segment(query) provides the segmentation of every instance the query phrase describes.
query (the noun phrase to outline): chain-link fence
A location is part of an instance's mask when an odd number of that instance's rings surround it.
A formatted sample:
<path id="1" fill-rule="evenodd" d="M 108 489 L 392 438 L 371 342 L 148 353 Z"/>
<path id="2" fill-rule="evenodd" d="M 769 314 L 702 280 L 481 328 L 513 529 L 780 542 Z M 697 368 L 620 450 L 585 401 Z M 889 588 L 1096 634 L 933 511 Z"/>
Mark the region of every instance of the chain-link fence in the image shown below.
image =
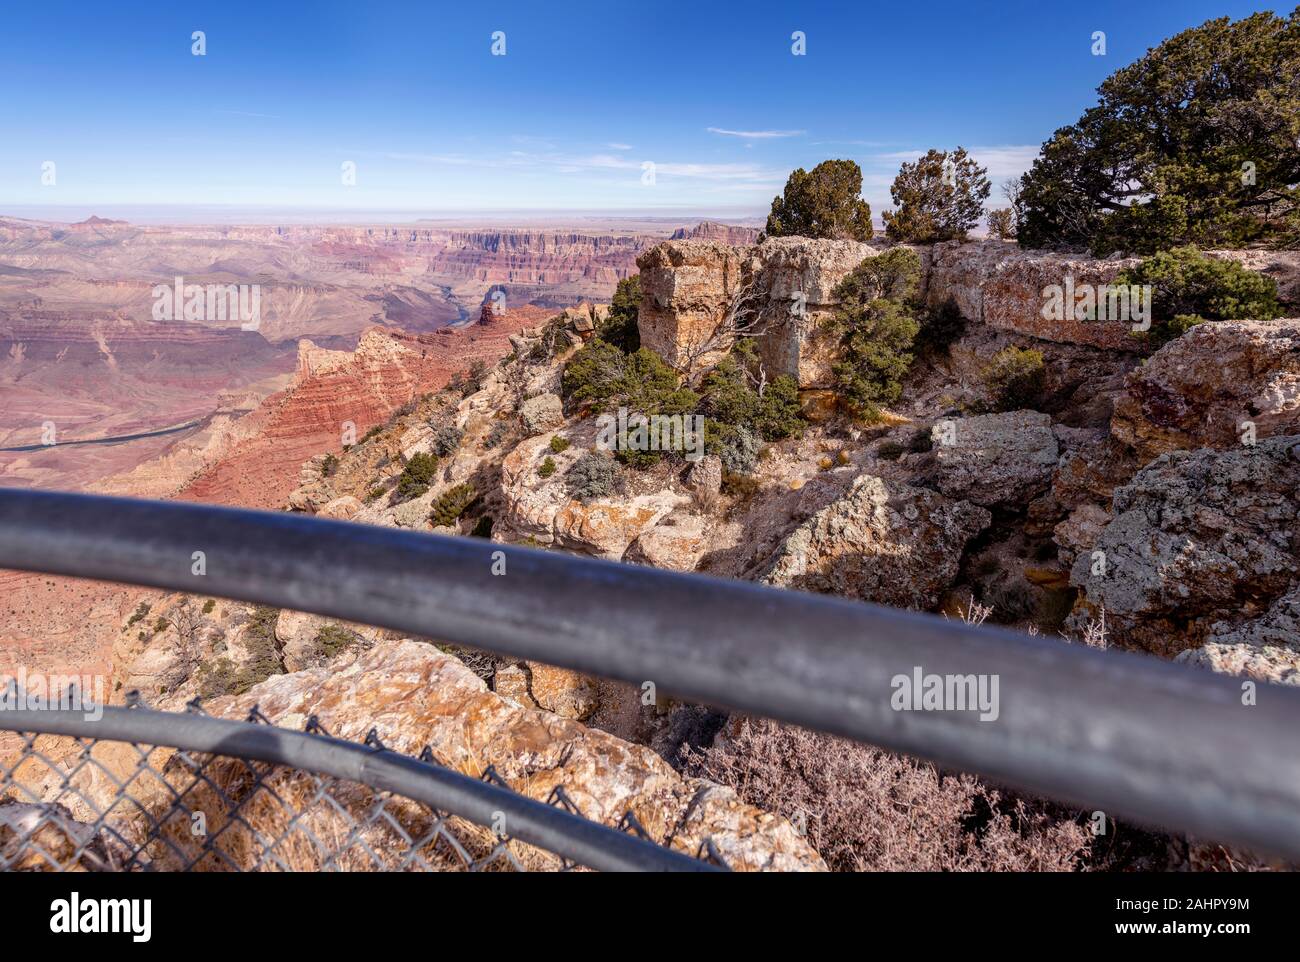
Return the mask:
<path id="1" fill-rule="evenodd" d="M 388 751 L 373 730 L 362 745 L 331 738 L 312 717 L 302 733 L 272 727 L 255 708 L 245 723 L 208 718 L 195 703 L 186 714 L 148 711 L 136 702 L 133 708 L 108 708 L 98 721 L 67 711 L 0 712 L 0 730 L 12 734 L 0 766 L 0 871 L 564 871 L 580 868 L 687 870 L 726 868 L 708 842 L 697 858 L 656 845 L 629 812 L 614 828 L 591 823 L 559 786 L 543 804 L 515 792 L 491 767 L 479 781 L 436 764 L 427 747 L 418 759 Z"/>

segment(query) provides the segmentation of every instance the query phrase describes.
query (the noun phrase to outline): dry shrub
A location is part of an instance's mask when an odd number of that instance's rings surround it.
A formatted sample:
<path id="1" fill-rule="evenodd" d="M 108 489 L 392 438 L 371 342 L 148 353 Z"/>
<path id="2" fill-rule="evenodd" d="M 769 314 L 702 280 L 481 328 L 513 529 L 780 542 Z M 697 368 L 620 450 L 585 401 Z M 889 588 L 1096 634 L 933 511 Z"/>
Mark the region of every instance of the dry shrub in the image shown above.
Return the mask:
<path id="1" fill-rule="evenodd" d="M 809 841 L 834 871 L 1063 871 L 1079 869 L 1090 853 L 1091 834 L 1069 812 L 1038 801 L 1005 797 L 969 775 L 941 773 L 932 765 L 839 738 L 761 719 L 735 718 L 711 747 L 701 750 L 683 749 L 686 767 L 693 774 L 734 788 L 744 801 L 806 825 Z"/>

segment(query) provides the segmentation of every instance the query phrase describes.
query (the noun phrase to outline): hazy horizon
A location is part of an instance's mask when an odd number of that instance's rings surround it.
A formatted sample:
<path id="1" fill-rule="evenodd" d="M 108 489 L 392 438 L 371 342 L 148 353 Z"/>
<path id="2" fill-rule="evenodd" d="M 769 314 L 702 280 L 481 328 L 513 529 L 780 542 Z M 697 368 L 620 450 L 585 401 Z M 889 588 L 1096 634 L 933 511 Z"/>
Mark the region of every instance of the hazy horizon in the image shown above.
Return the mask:
<path id="1" fill-rule="evenodd" d="M 664 206 L 635 209 L 612 208 L 608 209 L 549 207 L 491 208 L 393 209 L 255 206 L 238 204 L 192 204 L 142 205 L 102 203 L 80 203 L 76 204 L 0 205 L 0 216 L 39 222 L 76 223 L 94 216 L 149 226 L 188 225 L 292 225 L 440 224 L 458 226 L 463 224 L 510 225 L 544 224 L 548 226 L 615 221 L 670 224 L 707 221 L 760 227 L 766 215 L 766 209 L 705 208 Z"/>

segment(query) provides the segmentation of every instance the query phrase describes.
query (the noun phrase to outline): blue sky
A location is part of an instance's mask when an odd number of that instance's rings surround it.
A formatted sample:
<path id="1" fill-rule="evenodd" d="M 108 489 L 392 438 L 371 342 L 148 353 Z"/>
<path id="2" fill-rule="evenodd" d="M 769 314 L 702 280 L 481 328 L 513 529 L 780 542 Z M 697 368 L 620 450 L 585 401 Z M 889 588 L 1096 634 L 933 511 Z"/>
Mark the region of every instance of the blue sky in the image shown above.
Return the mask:
<path id="1" fill-rule="evenodd" d="M 967 146 L 999 180 L 1026 168 L 1042 140 L 1090 105 L 1098 82 L 1169 35 L 1218 15 L 1243 16 L 1264 7 L 1227 0 L 1036 2 L 767 3 L 675 2 L 387 3 L 381 2 L 63 3 L 7 4 L 0 32 L 0 214 L 39 204 L 89 211 L 119 205 L 188 205 L 428 212 L 542 209 L 763 212 L 791 169 L 832 157 L 851 157 L 864 167 L 864 193 L 878 216 L 900 162 L 929 147 Z M 1092 55 L 1092 33 L 1106 32 L 1107 55 Z M 493 31 L 505 32 L 505 56 L 491 55 Z M 206 34 L 206 56 L 191 54 L 195 30 Z M 792 55 L 792 32 L 806 35 L 806 55 Z M 342 184 L 342 164 L 356 164 L 356 186 Z M 45 161 L 55 162 L 55 185 L 40 183 Z M 653 184 L 643 174 L 646 161 L 655 164 Z"/>

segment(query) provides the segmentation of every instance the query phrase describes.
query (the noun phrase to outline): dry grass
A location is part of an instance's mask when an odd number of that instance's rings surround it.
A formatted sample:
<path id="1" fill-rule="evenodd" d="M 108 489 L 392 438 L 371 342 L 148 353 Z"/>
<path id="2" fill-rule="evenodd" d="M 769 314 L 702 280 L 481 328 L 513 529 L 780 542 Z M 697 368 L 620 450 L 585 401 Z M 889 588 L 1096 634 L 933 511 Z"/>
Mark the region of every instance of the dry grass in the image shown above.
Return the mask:
<path id="1" fill-rule="evenodd" d="M 1070 813 L 1039 801 L 1006 797 L 969 775 L 942 774 L 932 765 L 834 737 L 760 719 L 734 719 L 711 748 L 684 752 L 690 773 L 733 787 L 746 802 L 783 815 L 805 828 L 809 841 L 835 871 L 1066 871 L 1080 868 L 1090 853 L 1091 835 Z"/>

